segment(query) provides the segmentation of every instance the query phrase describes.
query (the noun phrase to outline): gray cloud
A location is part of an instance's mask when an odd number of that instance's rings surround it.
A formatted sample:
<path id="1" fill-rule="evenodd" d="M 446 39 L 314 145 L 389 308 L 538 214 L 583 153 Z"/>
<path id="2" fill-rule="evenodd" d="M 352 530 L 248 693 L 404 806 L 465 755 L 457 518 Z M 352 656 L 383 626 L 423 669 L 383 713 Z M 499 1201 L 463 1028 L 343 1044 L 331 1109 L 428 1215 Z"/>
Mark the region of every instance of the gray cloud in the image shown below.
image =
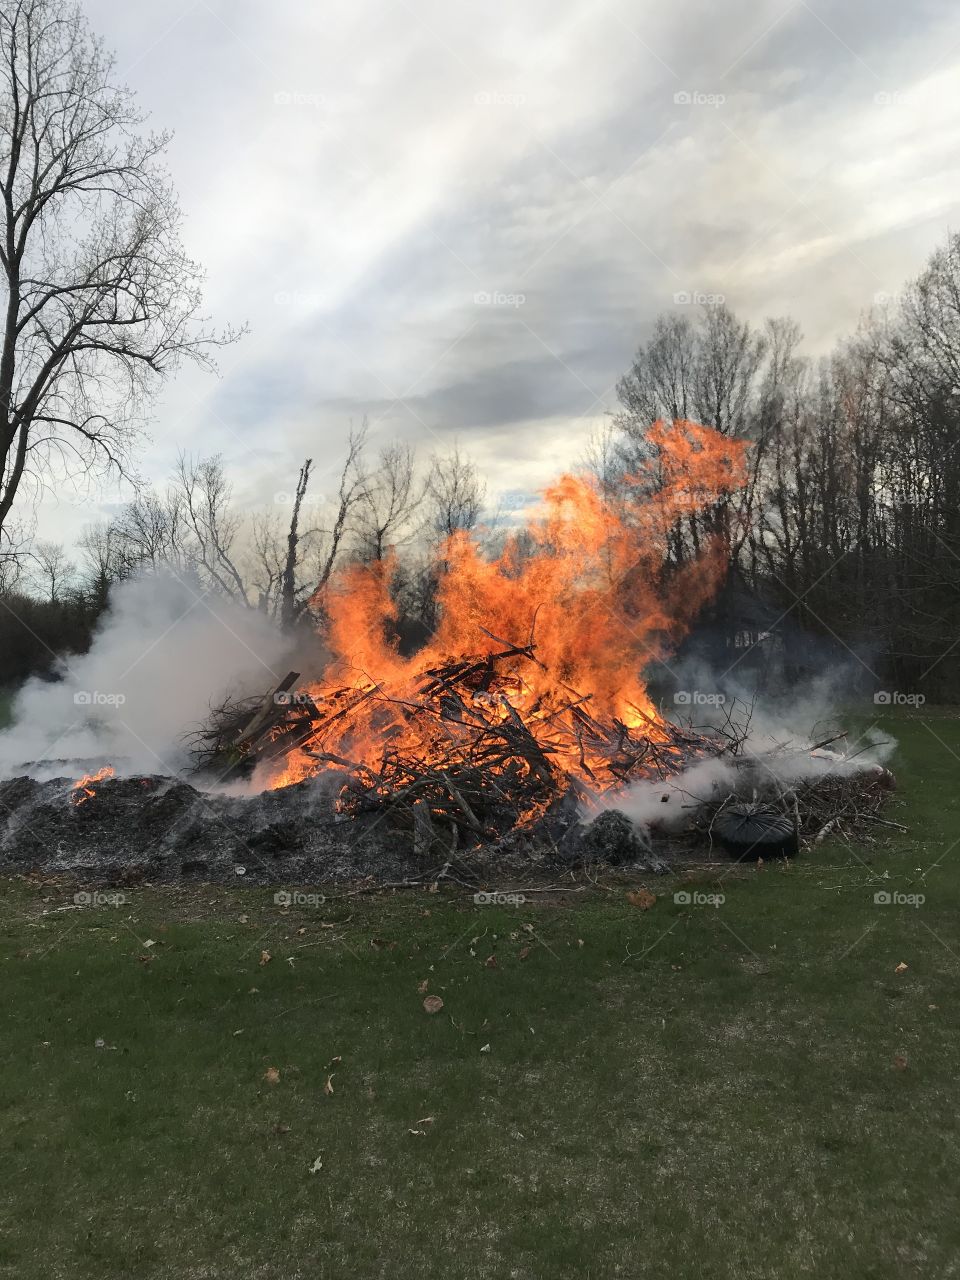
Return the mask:
<path id="1" fill-rule="evenodd" d="M 850 328 L 876 293 L 896 291 L 956 219 L 960 188 L 955 159 L 960 110 L 953 87 L 960 58 L 960 13 L 946 3 L 842 0 L 624 5 L 620 0 L 493 0 L 481 10 L 438 0 L 361 0 L 342 6 L 215 0 L 188 5 L 93 2 L 89 12 L 157 123 L 178 130 L 169 160 L 187 212 L 189 248 L 209 269 L 208 306 L 220 318 L 251 321 L 251 337 L 225 354 L 220 383 L 186 370 L 163 399 L 143 467 L 162 476 L 180 447 L 225 451 L 249 500 L 271 493 L 308 450 L 333 469 L 350 421 L 368 414 L 379 435 L 402 434 L 431 448 L 455 436 L 490 467 L 493 490 L 537 483 L 581 450 L 586 433 L 614 406 L 613 385 L 658 311 L 672 306 L 678 290 L 718 292 L 746 316 L 795 313 L 816 351 Z M 40 520 L 74 533 L 85 513 L 73 505 Z M 522 303 L 474 301 L 483 294 L 524 297 Z"/>

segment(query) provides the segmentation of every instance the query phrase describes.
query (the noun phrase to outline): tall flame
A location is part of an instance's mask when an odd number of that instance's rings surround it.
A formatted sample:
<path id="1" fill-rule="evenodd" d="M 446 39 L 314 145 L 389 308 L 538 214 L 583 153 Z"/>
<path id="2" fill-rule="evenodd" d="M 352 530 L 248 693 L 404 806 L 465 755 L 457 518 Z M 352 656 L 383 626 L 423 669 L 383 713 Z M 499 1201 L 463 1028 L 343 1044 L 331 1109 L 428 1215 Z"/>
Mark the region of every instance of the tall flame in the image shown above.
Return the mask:
<path id="1" fill-rule="evenodd" d="M 535 645 L 535 662 L 522 661 L 508 698 L 513 708 L 530 713 L 526 724 L 536 735 L 538 723 L 547 726 L 552 709 L 573 695 L 590 698 L 591 714 L 648 726 L 653 737 L 660 720 L 643 681 L 642 668 L 667 656 L 704 604 L 714 595 L 726 571 L 728 552 L 722 497 L 744 483 L 746 443 L 689 421 L 657 422 L 649 429 L 650 456 L 628 480 L 625 494 L 614 500 L 591 476 L 564 474 L 545 490 L 540 508 L 524 529 L 509 536 L 500 555 L 488 559 L 467 533 L 457 533 L 442 546 L 436 564 L 439 624 L 429 643 L 412 657 L 403 657 L 387 634 L 398 613 L 389 590 L 395 567 L 391 561 L 349 567 L 339 574 L 324 601 L 329 619 L 328 643 L 333 655 L 322 682 L 308 690 L 320 704 L 335 687 L 386 693 L 394 702 L 371 698 L 367 713 L 333 720 L 324 734 L 323 749 L 375 768 L 389 743 L 429 754 L 430 743 L 415 741 L 422 732 L 401 705 L 415 699 L 426 672 L 458 658 L 503 652 L 505 645 Z M 667 572 L 666 561 L 679 519 L 700 513 L 698 555 Z M 317 771 L 316 759 L 296 750 L 284 759 L 269 784 L 282 787 Z M 574 774 L 583 772 L 575 759 L 563 763 Z"/>

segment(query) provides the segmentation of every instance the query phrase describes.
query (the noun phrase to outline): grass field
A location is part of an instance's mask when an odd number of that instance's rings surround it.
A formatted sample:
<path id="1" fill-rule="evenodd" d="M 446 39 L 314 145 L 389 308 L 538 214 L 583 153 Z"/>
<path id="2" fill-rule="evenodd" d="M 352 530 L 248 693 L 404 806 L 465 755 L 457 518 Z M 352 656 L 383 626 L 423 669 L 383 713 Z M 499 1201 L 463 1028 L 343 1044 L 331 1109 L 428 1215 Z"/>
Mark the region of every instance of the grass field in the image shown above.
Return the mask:
<path id="1" fill-rule="evenodd" d="M 681 887 L 725 896 L 721 906 L 675 903 L 676 881 L 647 881 L 658 900 L 646 911 L 629 904 L 621 884 L 550 896 L 515 907 L 476 907 L 466 894 L 353 895 L 279 909 L 268 891 L 128 889 L 124 904 L 56 912 L 72 902 L 73 886 L 5 884 L 0 902 L 0 959 L 3 987 L 0 1276 L 140 1278 L 457 1277 L 932 1277 L 960 1272 L 960 1116 L 957 1108 L 960 719 L 933 713 L 883 721 L 898 737 L 900 790 L 887 815 L 910 826 L 906 836 L 879 827 L 877 845 L 825 845 L 784 871 L 772 864 Z M 920 905 L 874 902 L 879 891 L 924 897 Z M 440 1013 L 425 1013 L 424 993 L 442 997 Z"/>

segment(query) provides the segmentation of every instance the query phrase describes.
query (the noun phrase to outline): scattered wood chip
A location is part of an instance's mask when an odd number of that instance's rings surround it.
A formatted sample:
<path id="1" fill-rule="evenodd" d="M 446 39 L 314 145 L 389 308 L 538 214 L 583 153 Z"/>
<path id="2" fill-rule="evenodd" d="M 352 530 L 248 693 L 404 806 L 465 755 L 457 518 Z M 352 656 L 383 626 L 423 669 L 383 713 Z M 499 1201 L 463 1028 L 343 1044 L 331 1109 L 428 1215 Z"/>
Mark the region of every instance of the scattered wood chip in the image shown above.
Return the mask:
<path id="1" fill-rule="evenodd" d="M 444 1006 L 444 1003 L 441 997 L 434 995 L 430 995 L 425 998 L 423 1002 L 423 1008 L 429 1014 L 435 1014 L 441 1011 Z"/>

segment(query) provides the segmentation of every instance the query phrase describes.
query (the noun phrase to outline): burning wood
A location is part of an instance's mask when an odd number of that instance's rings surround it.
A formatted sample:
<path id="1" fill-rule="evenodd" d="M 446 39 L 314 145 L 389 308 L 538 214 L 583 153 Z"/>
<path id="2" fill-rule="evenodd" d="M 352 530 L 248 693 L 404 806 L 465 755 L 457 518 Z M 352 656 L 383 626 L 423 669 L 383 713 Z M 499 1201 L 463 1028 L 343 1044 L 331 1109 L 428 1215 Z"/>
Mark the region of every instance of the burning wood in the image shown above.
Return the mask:
<path id="1" fill-rule="evenodd" d="M 96 784 L 104 780 L 115 776 L 115 769 L 107 764 L 92 775 L 86 775 L 75 782 L 72 789 L 71 797 L 73 805 L 82 805 L 95 796 L 96 792 Z"/>
<path id="2" fill-rule="evenodd" d="M 731 724 L 704 733 L 662 718 L 643 684 L 642 668 L 665 658 L 724 578 L 730 553 L 722 497 L 744 479 L 744 444 L 692 423 L 654 424 L 649 433 L 652 457 L 638 468 L 630 500 L 613 503 L 599 483 L 587 476 L 564 475 L 546 491 L 540 513 L 490 558 L 463 532 L 445 541 L 435 563 L 439 625 L 431 640 L 413 657 L 403 656 L 389 638 L 397 618 L 390 560 L 350 566 L 330 583 L 322 601 L 330 659 L 322 680 L 301 687 L 294 671 L 268 697 L 222 707 L 200 739 L 200 759 L 221 776 L 243 766 L 265 788 L 282 788 L 322 773 L 336 778 L 340 815 L 380 814 L 410 833 L 415 849 L 473 847 L 516 830 L 527 832 L 556 817 L 562 826 L 584 809 L 598 808 L 637 782 L 667 783 L 702 761 L 723 756 L 735 761 L 746 735 Z M 697 557 L 671 564 L 671 537 L 679 522 L 696 515 L 702 528 Z"/>
<path id="3" fill-rule="evenodd" d="M 239 735 L 240 746 L 281 786 L 326 769 L 343 775 L 338 806 L 345 815 L 382 810 L 415 834 L 418 843 L 429 842 L 439 824 L 469 841 L 495 837 L 512 828 L 529 828 L 564 801 L 581 802 L 641 778 L 668 778 L 705 754 L 729 751 L 729 740 L 697 735 L 634 707 L 630 720 L 593 715 L 590 696 L 557 684 L 544 687 L 535 645 L 530 643 L 423 668 L 409 690 L 401 694 L 371 681 L 277 701 L 277 693 L 257 712 Z M 540 677 L 539 691 L 528 677 L 534 669 Z M 292 672 L 282 692 L 293 684 Z"/>

